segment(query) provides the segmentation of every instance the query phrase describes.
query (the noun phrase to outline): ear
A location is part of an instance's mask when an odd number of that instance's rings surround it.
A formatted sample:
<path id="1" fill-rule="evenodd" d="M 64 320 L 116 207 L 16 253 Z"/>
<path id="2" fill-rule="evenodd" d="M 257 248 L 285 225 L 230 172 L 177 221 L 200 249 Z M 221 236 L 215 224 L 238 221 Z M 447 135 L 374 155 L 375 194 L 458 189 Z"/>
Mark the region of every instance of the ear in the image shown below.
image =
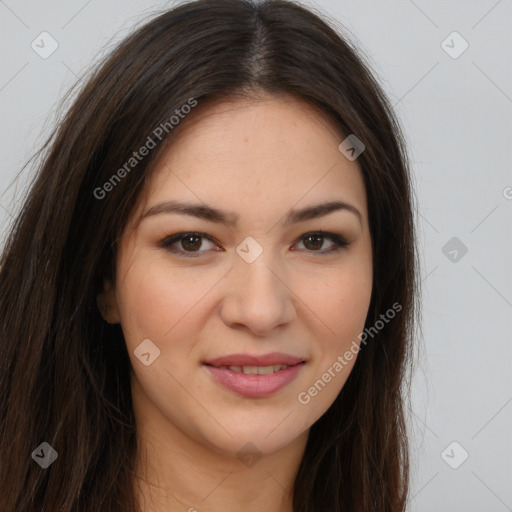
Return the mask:
<path id="1" fill-rule="evenodd" d="M 120 323 L 120 316 L 118 304 L 114 289 L 110 280 L 105 280 L 103 289 L 97 296 L 97 304 L 100 312 L 105 321 L 111 324 Z"/>

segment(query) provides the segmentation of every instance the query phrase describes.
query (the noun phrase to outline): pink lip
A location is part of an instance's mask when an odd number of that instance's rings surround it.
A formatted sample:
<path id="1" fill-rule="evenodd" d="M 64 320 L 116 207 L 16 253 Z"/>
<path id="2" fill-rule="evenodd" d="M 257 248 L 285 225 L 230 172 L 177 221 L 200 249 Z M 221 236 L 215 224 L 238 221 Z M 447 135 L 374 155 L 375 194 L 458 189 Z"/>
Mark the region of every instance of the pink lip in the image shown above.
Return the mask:
<path id="1" fill-rule="evenodd" d="M 259 366 L 282 365 L 287 365 L 292 366 L 304 361 L 306 359 L 283 353 L 274 352 L 262 355 L 240 354 L 233 354 L 204 361 L 204 363 L 210 365 L 218 367 L 223 366 Z"/>
<path id="2" fill-rule="evenodd" d="M 243 396 L 250 398 L 261 398 L 270 396 L 283 388 L 295 379 L 305 363 L 301 361 L 289 367 L 267 375 L 247 375 L 242 372 L 237 372 L 224 368 L 219 368 L 206 363 L 204 365 L 218 382 L 227 388 Z M 267 366 L 267 364 L 251 364 L 255 366 Z M 236 366 L 248 366 L 246 362 L 245 364 Z M 278 364 L 289 364 L 287 363 L 275 363 Z M 229 364 L 230 367 L 236 364 Z"/>

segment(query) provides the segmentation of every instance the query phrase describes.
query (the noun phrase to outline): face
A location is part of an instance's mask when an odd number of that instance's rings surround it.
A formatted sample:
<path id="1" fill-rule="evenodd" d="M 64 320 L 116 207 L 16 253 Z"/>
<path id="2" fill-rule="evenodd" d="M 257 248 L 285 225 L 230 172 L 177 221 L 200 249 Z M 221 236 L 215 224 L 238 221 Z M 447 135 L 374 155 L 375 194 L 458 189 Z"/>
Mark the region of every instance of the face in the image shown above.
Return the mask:
<path id="1" fill-rule="evenodd" d="M 116 285 L 115 290 L 108 281 L 99 300 L 104 301 L 103 315 L 108 322 L 120 322 L 133 368 L 132 383 L 135 415 L 161 430 L 226 454 L 236 454 L 249 441 L 263 454 L 276 452 L 306 433 L 331 405 L 346 381 L 357 357 L 345 358 L 345 352 L 357 353 L 358 335 L 363 330 L 372 292 L 372 256 L 365 187 L 358 161 L 349 161 L 337 148 L 345 137 L 316 111 L 292 98 L 269 97 L 265 99 L 215 103 L 191 115 L 158 164 L 118 246 Z M 310 209 L 330 202 L 339 204 L 336 209 Z M 191 209 L 175 209 L 177 202 Z"/>

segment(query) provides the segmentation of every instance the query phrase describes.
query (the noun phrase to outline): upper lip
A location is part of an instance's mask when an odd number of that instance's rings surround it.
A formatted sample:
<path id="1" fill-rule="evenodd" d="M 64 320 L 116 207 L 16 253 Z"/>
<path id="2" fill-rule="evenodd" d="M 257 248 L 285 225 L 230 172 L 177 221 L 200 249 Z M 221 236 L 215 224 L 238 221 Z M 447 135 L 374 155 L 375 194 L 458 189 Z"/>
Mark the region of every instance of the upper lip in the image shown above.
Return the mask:
<path id="1" fill-rule="evenodd" d="M 273 352 L 261 355 L 255 355 L 244 353 L 227 355 L 204 361 L 205 364 L 219 367 L 222 366 L 262 366 L 285 365 L 291 366 L 305 361 L 304 358 L 293 356 L 289 354 Z"/>

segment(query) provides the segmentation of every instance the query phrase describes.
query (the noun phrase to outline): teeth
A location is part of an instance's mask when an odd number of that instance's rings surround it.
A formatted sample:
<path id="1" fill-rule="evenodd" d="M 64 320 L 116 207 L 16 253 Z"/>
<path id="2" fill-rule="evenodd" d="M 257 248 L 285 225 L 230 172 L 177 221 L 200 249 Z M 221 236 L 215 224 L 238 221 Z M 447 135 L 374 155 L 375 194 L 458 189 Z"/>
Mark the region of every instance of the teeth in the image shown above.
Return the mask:
<path id="1" fill-rule="evenodd" d="M 267 366 L 263 367 L 258 367 L 260 368 L 254 367 L 259 375 L 265 375 L 270 374 L 274 372 L 274 367 L 272 366 Z"/>
<path id="2" fill-rule="evenodd" d="M 288 367 L 288 365 L 272 365 L 270 366 L 264 366 L 260 367 L 256 366 L 229 366 L 227 367 L 223 366 L 220 368 L 227 368 L 233 371 L 238 372 L 243 372 L 244 374 L 263 375 L 267 375 Z"/>

